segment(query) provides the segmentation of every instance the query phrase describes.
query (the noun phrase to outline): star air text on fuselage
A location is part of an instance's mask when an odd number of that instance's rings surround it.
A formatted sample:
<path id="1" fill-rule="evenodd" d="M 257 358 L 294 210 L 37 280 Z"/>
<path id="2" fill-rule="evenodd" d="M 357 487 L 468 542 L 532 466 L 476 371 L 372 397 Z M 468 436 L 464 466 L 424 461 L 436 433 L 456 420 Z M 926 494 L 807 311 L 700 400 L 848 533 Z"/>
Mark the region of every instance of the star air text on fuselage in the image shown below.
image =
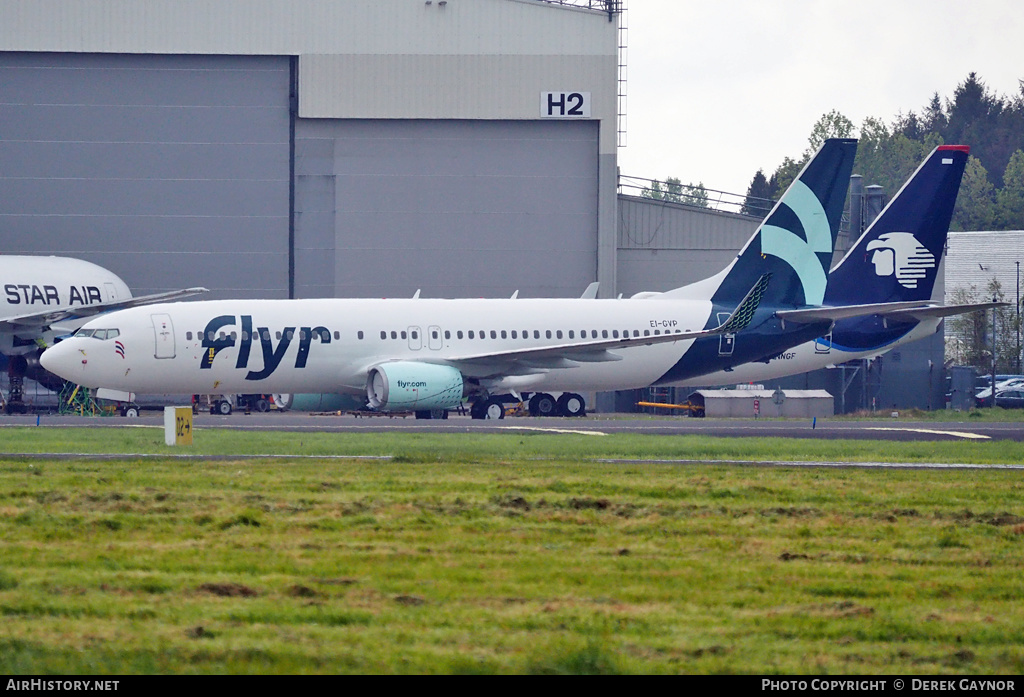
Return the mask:
<path id="1" fill-rule="evenodd" d="M 102 296 L 99 288 L 95 286 L 69 286 L 67 292 L 62 295 L 56 285 L 17 284 L 10 283 L 4 285 L 4 292 L 8 305 L 34 305 L 57 306 L 89 305 L 102 302 Z"/>

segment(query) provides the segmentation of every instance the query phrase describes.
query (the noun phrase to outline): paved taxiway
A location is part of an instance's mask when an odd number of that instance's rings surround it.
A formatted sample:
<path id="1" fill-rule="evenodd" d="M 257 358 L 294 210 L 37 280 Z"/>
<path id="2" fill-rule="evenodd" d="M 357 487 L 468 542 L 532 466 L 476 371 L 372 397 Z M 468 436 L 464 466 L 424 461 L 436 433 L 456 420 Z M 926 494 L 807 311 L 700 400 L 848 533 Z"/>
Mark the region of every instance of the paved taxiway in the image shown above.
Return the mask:
<path id="1" fill-rule="evenodd" d="M 226 416 L 198 413 L 193 424 L 197 429 L 212 428 L 293 431 L 373 432 L 390 431 L 443 433 L 528 431 L 541 432 L 574 432 L 586 434 L 635 433 L 658 435 L 700 434 L 721 437 L 771 437 L 837 439 L 841 438 L 908 441 L 995 440 L 1024 441 L 1024 422 L 917 422 L 899 419 L 856 421 L 839 419 L 771 420 L 668 417 L 629 418 L 594 415 L 576 419 L 515 417 L 492 421 L 473 420 L 466 416 L 452 415 L 448 420 L 417 420 L 412 417 L 358 416 L 288 411 L 246 414 L 239 412 Z M 140 418 L 106 417 L 81 417 L 61 415 L 0 415 L 0 426 L 74 427 L 110 428 L 140 426 L 163 427 L 162 411 L 144 411 Z"/>

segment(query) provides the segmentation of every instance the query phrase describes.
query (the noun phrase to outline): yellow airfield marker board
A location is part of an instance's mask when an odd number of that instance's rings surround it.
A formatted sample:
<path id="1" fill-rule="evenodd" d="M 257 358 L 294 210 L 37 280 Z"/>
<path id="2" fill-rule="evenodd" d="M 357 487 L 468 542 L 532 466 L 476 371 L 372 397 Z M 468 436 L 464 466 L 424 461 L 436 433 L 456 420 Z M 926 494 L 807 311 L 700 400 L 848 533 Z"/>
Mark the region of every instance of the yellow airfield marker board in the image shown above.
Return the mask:
<path id="1" fill-rule="evenodd" d="M 165 441 L 168 446 L 181 445 L 193 445 L 193 413 L 191 407 L 179 407 L 169 406 L 164 409 L 165 435 Z"/>

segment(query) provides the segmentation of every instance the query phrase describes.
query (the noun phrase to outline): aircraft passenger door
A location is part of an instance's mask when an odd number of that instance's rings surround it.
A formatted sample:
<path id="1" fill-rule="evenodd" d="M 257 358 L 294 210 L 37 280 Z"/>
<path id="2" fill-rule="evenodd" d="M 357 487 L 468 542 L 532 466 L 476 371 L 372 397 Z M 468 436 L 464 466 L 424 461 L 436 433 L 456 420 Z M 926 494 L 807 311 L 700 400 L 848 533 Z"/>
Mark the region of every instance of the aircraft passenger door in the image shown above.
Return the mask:
<path id="1" fill-rule="evenodd" d="M 414 351 L 422 349 L 423 343 L 420 327 L 414 326 L 408 327 L 408 336 L 409 348 Z"/>
<path id="2" fill-rule="evenodd" d="M 730 356 L 733 354 L 735 346 L 735 333 L 720 334 L 719 356 Z M 729 317 L 729 313 L 723 312 L 718 312 L 717 316 L 719 324 L 725 322 Z"/>
<path id="3" fill-rule="evenodd" d="M 440 350 L 443 344 L 442 339 L 442 332 L 439 326 L 430 326 L 428 329 L 428 347 L 432 350 Z"/>
<path id="4" fill-rule="evenodd" d="M 117 294 L 116 289 L 114 284 L 109 282 L 105 282 L 104 285 L 105 301 L 112 301 L 117 299 Z"/>
<path id="5" fill-rule="evenodd" d="M 169 314 L 151 314 L 153 324 L 155 340 L 155 358 L 160 359 L 175 358 L 175 343 L 173 325 Z"/>
<path id="6" fill-rule="evenodd" d="M 830 353 L 832 342 L 832 332 L 830 331 L 826 336 L 815 339 L 815 354 L 826 354 Z"/>

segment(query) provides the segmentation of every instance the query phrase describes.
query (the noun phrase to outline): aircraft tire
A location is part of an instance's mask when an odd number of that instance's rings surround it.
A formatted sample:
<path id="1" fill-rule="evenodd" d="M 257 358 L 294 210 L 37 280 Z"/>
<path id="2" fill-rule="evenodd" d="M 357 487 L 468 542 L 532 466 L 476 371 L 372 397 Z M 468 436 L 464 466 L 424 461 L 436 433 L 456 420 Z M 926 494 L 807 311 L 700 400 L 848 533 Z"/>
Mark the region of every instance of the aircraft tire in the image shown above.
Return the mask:
<path id="1" fill-rule="evenodd" d="M 255 399 L 252 408 L 256 411 L 262 413 L 266 412 L 270 410 L 270 405 L 268 400 L 264 398 Z"/>
<path id="2" fill-rule="evenodd" d="M 444 420 L 448 418 L 448 411 L 444 409 L 433 409 L 431 410 L 416 410 L 414 413 L 416 419 L 420 419 L 435 420 L 435 419 Z"/>
<path id="3" fill-rule="evenodd" d="M 504 405 L 502 401 L 495 398 L 490 398 L 484 405 L 482 411 L 484 419 L 504 419 L 505 416 Z"/>
<path id="4" fill-rule="evenodd" d="M 232 410 L 232 407 L 229 401 L 224 400 L 220 400 L 215 405 L 215 413 L 226 416 L 231 414 Z"/>
<path id="5" fill-rule="evenodd" d="M 581 417 L 586 415 L 585 399 L 580 395 L 575 393 L 563 393 L 559 398 L 557 402 L 558 413 L 563 416 L 570 417 Z"/>
<path id="6" fill-rule="evenodd" d="M 139 406 L 131 405 L 124 408 L 122 412 L 122 415 L 127 418 L 135 418 L 139 417 L 140 413 Z"/>
<path id="7" fill-rule="evenodd" d="M 531 416 L 554 416 L 557 412 L 557 403 L 552 395 L 545 393 L 537 393 L 529 400 L 529 411 Z"/>

